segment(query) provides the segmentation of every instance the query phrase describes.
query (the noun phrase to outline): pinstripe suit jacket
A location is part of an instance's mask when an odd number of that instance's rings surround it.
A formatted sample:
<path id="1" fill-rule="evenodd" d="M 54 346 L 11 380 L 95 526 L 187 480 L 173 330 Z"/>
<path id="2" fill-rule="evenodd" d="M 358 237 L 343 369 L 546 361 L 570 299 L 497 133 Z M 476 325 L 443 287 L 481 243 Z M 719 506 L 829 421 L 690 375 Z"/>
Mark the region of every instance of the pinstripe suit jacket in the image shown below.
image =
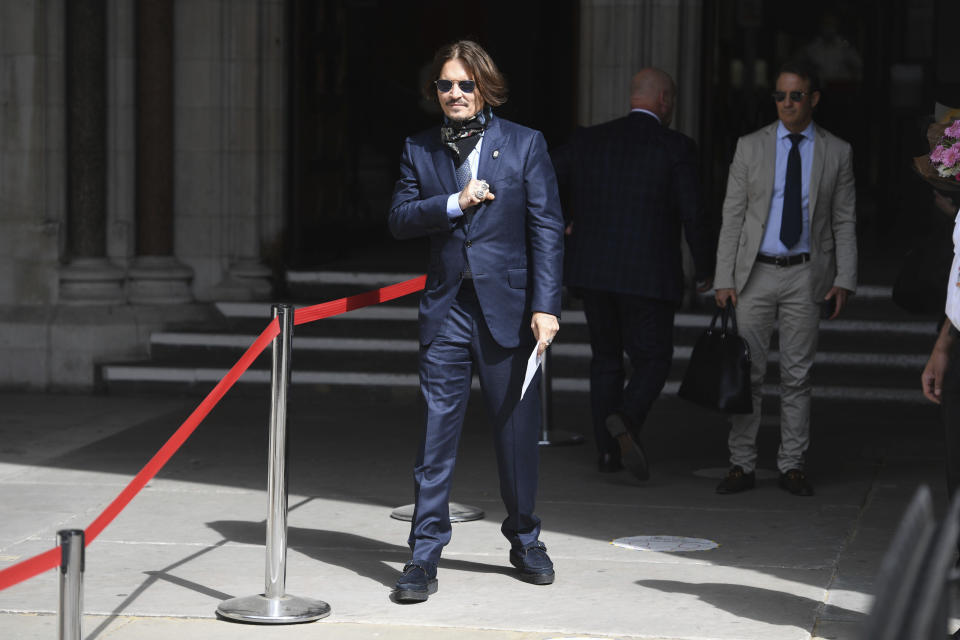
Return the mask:
<path id="1" fill-rule="evenodd" d="M 646 297 L 680 303 L 684 288 L 681 251 L 681 227 L 692 251 L 698 279 L 709 277 L 712 272 L 713 247 L 711 234 L 702 209 L 695 143 L 689 137 L 663 126 L 647 113 L 635 112 L 625 117 L 577 131 L 570 143 L 552 155 L 567 203 L 568 222 L 573 222 L 564 281 L 570 286 Z"/>

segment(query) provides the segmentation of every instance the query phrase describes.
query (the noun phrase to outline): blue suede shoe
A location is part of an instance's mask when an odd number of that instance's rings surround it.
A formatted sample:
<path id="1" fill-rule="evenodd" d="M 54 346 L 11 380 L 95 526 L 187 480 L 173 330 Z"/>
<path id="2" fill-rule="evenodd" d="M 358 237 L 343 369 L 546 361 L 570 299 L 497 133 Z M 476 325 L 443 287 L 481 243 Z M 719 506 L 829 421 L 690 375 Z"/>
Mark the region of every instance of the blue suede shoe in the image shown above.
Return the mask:
<path id="1" fill-rule="evenodd" d="M 555 576 L 554 566 L 547 553 L 545 545 L 539 541 L 523 547 L 511 549 L 509 558 L 511 564 L 519 570 L 519 579 L 532 584 L 545 585 L 553 583 Z"/>
<path id="2" fill-rule="evenodd" d="M 402 574 L 396 584 L 393 594 L 394 600 L 399 603 L 414 603 L 426 601 L 430 595 L 436 592 L 438 588 L 438 583 L 436 577 L 436 572 L 434 568 L 432 577 L 426 568 L 416 563 L 410 562 L 404 566 Z"/>

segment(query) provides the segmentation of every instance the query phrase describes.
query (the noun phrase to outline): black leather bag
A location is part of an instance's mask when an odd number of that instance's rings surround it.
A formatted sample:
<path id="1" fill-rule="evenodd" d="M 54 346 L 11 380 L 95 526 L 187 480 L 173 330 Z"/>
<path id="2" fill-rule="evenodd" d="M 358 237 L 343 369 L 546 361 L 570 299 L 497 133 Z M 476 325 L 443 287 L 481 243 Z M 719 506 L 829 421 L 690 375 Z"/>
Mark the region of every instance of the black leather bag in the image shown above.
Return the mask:
<path id="1" fill-rule="evenodd" d="M 752 400 L 750 374 L 751 362 L 749 348 L 746 342 L 737 332 L 736 317 L 733 305 L 728 303 L 724 309 L 718 308 L 709 326 L 696 342 L 692 352 L 689 364 L 678 392 L 679 396 L 696 404 L 728 413 L 741 414 L 752 413 Z M 717 328 L 717 321 L 722 318 L 721 326 Z"/>

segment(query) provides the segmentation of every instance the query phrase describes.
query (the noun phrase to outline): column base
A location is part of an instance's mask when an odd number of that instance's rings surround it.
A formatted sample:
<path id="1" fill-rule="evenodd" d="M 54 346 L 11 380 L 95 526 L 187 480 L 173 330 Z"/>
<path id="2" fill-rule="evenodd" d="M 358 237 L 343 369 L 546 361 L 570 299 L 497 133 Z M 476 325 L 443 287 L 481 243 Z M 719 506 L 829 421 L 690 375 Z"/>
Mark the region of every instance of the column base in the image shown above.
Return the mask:
<path id="1" fill-rule="evenodd" d="M 221 301 L 235 301 L 266 300 L 270 298 L 272 293 L 271 270 L 260 262 L 252 260 L 245 260 L 232 264 L 225 278 L 211 289 L 212 298 Z"/>
<path id="2" fill-rule="evenodd" d="M 128 297 L 130 304 L 167 305 L 188 303 L 194 301 L 190 286 L 194 274 L 191 268 L 181 263 L 173 256 L 138 256 L 129 269 L 129 280 Z"/>
<path id="3" fill-rule="evenodd" d="M 125 274 L 123 270 L 109 262 L 106 258 L 77 258 L 60 268 L 59 276 L 59 301 L 64 304 L 89 305 L 110 305 L 123 304 L 125 300 L 124 291 Z"/>

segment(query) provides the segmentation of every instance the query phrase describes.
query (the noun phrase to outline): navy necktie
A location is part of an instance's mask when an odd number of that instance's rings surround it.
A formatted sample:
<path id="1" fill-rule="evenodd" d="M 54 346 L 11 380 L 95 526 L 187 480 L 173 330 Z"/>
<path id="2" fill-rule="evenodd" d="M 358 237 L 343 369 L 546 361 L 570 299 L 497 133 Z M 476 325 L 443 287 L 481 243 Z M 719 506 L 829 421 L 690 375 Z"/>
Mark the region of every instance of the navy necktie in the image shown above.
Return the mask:
<path id="1" fill-rule="evenodd" d="M 799 143 L 803 138 L 803 134 L 789 134 L 792 145 L 788 155 L 781 222 L 780 240 L 788 249 L 793 247 L 800 239 L 802 228 L 802 176 L 801 159 L 799 149 Z"/>

